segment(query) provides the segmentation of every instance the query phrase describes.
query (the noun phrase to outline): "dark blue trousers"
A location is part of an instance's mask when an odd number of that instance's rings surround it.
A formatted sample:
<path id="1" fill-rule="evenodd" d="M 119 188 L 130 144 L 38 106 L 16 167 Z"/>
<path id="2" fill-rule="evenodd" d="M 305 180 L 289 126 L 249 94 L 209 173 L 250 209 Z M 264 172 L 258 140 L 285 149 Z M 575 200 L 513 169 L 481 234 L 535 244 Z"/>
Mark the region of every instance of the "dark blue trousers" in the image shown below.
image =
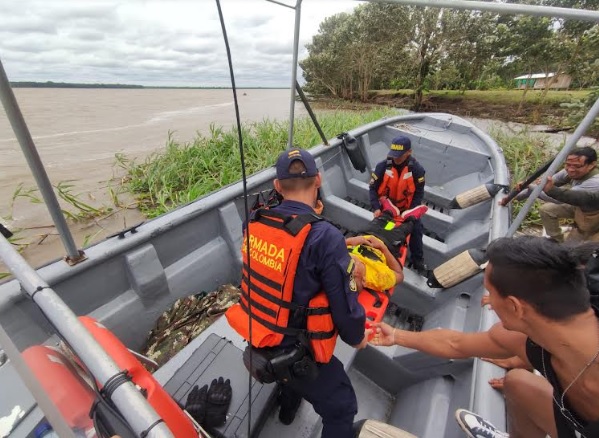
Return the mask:
<path id="1" fill-rule="evenodd" d="M 412 263 L 420 261 L 423 261 L 423 234 L 424 228 L 421 220 L 419 219 L 414 222 L 414 226 L 411 235 L 409 244 L 410 254 L 410 258 Z"/>
<path id="2" fill-rule="evenodd" d="M 351 383 L 342 363 L 334 355 L 329 363 L 320 365 L 318 378 L 311 382 L 294 381 L 282 386 L 281 396 L 288 402 L 293 399 L 302 398 L 311 403 L 316 413 L 322 417 L 323 425 L 322 438 L 353 438 L 354 434 L 352 430 L 354 417 L 357 412 L 357 399 Z"/>

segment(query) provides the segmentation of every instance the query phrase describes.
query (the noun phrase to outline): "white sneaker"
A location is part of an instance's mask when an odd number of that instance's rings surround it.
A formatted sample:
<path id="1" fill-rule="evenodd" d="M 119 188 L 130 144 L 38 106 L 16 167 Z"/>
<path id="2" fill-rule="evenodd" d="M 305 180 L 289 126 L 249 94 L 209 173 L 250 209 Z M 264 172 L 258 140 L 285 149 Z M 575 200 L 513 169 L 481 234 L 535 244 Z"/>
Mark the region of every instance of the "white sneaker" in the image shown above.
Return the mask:
<path id="1" fill-rule="evenodd" d="M 480 416 L 464 409 L 458 409 L 455 413 L 456 420 L 460 426 L 469 438 L 509 438 L 509 435 L 500 431 L 494 426 Z"/>

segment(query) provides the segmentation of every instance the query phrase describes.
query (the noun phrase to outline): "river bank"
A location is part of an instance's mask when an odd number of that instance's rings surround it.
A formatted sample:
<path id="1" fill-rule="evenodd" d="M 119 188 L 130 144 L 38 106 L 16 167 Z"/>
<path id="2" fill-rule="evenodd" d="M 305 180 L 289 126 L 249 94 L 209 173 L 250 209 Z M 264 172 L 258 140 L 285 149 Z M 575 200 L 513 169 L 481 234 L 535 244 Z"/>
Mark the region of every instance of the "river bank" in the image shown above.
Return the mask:
<path id="1" fill-rule="evenodd" d="M 549 132 L 571 132 L 576 128 L 578 121 L 586 112 L 581 108 L 591 92 L 590 90 L 579 90 L 549 91 L 545 94 L 540 90 L 529 90 L 523 98 L 524 90 L 468 90 L 463 93 L 456 90 L 437 90 L 425 92 L 420 112 L 444 112 L 467 118 L 491 119 L 510 124 L 517 123 L 535 126 L 535 130 Z M 350 109 L 356 110 L 380 105 L 408 110 L 412 108 L 414 98 L 412 90 L 378 90 L 370 92 L 368 101 L 364 103 L 360 102 L 325 98 L 316 100 L 316 108 Z M 599 138 L 599 120 L 586 132 L 589 137 Z"/>
<path id="2" fill-rule="evenodd" d="M 231 95 L 225 90 L 223 96 L 218 96 L 206 106 L 198 106 L 195 96 L 186 96 L 189 108 L 177 110 L 177 99 L 180 103 L 182 95 L 174 96 L 168 108 L 159 108 L 157 102 L 145 107 L 146 115 L 132 114 L 136 118 L 124 126 L 122 116 L 128 108 L 118 108 L 110 99 L 101 111 L 117 113 L 109 119 L 93 117 L 102 126 L 78 126 L 78 130 L 66 126 L 38 134 L 36 141 L 53 183 L 59 184 L 67 178 L 73 185 L 71 191 L 77 201 L 89 205 L 96 210 L 87 215 L 61 199 L 62 206 L 77 217 L 68 221 L 78 247 L 84 247 L 146 220 L 148 215 L 139 210 L 140 195 L 131 193 L 131 169 L 117 164 L 115 152 L 128 159 L 137 158 L 141 162 L 150 155 L 168 150 L 164 140 L 169 138 L 168 132 L 175 130 L 174 138 L 181 146 L 202 134 L 210 138 L 219 132 L 218 126 L 212 123 L 215 110 L 223 120 L 231 108 L 227 103 Z M 32 265 L 38 267 L 65 255 L 61 242 L 43 204 L 39 204 L 39 194 L 26 190 L 33 185 L 26 181 L 22 191 L 15 197 L 15 190 L 26 170 L 25 163 L 15 168 L 14 163 L 3 182 L 2 222 L 18 233 L 13 243 L 21 249 L 24 256 Z M 505 150 L 511 136 L 539 136 L 532 150 L 547 149 L 547 153 L 554 153 L 567 139 L 568 133 L 539 134 L 531 132 L 542 127 L 491 119 L 465 117 L 475 125 L 495 138 Z M 324 105 L 320 102 L 316 103 L 318 117 L 322 120 L 333 110 L 345 109 L 360 110 L 382 106 L 329 101 Z M 202 195 L 191 188 L 171 201 L 162 195 L 153 195 L 172 205 L 179 205 Z M 263 138 L 276 139 L 281 145 L 285 143 L 286 127 L 274 128 L 277 122 L 271 122 Z M 249 122 L 259 119 L 264 96 L 256 96 L 247 102 L 254 105 Z M 347 126 L 332 125 L 325 127 L 328 137 L 363 123 L 356 119 Z M 9 148 L 6 144 L 13 140 L 2 134 L 0 141 L 9 155 L 15 159 L 19 152 L 16 146 Z M 295 139 L 303 145 L 312 145 L 320 142 L 316 136 Z M 38 133 L 43 120 L 33 118 L 34 135 Z M 595 144 L 594 138 L 582 138 L 578 146 Z M 139 111 L 141 106 L 133 100 L 129 109 Z M 268 96 L 268 101 L 280 98 L 278 89 L 276 95 Z M 183 170 L 170 173 L 185 175 L 190 172 Z M 192 134 L 198 123 L 203 127 Z M 148 173 L 142 166 L 137 173 Z M 340 113 L 332 118 L 339 123 Z M 296 113 L 305 114 L 299 106 Z M 144 136 L 142 140 L 136 139 L 136 134 Z M 89 124 L 89 116 L 81 119 Z M 79 147 L 73 148 L 74 140 Z M 159 214 L 167 209 L 149 215 Z M 49 118 L 46 123 L 56 119 Z"/>

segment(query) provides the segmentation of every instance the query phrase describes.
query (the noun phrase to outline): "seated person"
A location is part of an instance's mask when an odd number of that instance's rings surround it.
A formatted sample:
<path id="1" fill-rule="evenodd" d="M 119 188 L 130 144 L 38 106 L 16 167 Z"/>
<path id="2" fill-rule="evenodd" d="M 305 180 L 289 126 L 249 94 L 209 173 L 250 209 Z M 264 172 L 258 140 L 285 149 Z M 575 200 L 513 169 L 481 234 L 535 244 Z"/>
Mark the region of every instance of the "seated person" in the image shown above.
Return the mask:
<path id="1" fill-rule="evenodd" d="M 556 191 L 560 199 L 554 198 L 547 192 L 540 194 L 539 199 L 546 201 L 539 210 L 542 223 L 548 235 L 559 242 L 563 242 L 565 238 L 559 223 L 559 219 L 573 219 L 576 227 L 568 236 L 568 240 L 575 242 L 585 240 L 599 241 L 599 210 L 588 205 L 572 204 L 568 201 L 562 201 L 569 198 L 570 192 L 575 199 L 579 194 L 574 192 L 593 192 L 599 190 L 599 170 L 597 166 L 597 152 L 591 147 L 575 148 L 568 155 L 563 169 L 552 176 L 553 185 L 559 187 L 568 185 L 569 189 Z M 531 184 L 528 188 L 520 193 L 515 199 L 520 200 L 528 197 L 535 185 Z M 507 196 L 500 201 L 500 205 L 506 205 Z M 566 198 L 562 194 L 566 192 Z"/>

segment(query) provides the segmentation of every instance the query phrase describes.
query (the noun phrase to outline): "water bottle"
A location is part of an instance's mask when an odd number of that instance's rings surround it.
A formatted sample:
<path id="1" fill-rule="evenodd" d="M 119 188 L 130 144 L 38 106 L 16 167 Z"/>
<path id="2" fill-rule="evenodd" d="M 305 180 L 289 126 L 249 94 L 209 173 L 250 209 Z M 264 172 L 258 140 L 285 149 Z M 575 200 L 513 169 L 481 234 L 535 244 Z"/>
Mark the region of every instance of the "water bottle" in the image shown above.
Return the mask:
<path id="1" fill-rule="evenodd" d="M 35 438 L 59 438 L 59 435 L 55 432 L 50 424 L 46 422 L 45 422 L 41 424 L 34 430 L 34 434 Z"/>

